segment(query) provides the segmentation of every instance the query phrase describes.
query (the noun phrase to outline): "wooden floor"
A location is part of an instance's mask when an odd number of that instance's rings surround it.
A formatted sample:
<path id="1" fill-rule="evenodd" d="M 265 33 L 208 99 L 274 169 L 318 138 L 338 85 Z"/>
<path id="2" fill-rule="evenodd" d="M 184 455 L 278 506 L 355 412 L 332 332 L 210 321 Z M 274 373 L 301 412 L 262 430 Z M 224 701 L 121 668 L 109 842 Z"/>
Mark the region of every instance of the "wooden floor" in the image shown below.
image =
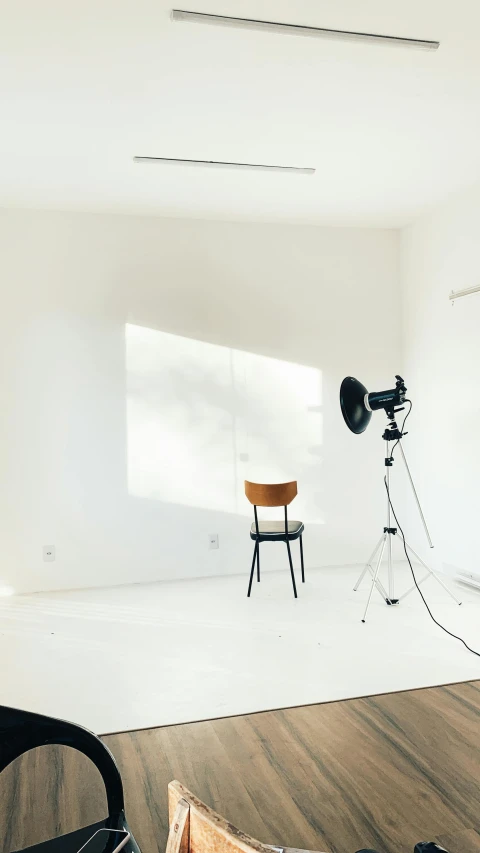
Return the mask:
<path id="1" fill-rule="evenodd" d="M 240 828 L 267 843 L 343 853 L 371 846 L 384 853 L 412 853 L 415 841 L 435 839 L 453 853 L 478 853 L 480 846 L 480 682 L 457 685 L 164 728 L 114 735 L 105 738 L 120 766 L 125 783 L 128 819 L 143 853 L 164 851 L 167 833 L 167 783 L 175 777 Z M 104 817 L 105 806 L 100 781 L 85 758 L 65 748 L 44 747 L 20 759 L 2 774 L 0 789 L 1 852 L 5 853 Z"/>

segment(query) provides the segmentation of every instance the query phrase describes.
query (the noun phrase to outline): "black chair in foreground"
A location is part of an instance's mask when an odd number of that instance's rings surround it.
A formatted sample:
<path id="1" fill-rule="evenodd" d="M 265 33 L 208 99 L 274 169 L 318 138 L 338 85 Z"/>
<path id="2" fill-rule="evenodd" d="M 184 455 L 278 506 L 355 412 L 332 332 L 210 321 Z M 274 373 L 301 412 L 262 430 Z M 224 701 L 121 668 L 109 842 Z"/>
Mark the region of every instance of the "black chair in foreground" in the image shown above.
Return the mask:
<path id="1" fill-rule="evenodd" d="M 132 835 L 125 818 L 123 786 L 119 770 L 111 753 L 104 743 L 93 733 L 75 724 L 29 712 L 0 706 L 0 773 L 13 761 L 28 751 L 47 744 L 54 744 L 67 746 L 79 751 L 88 757 L 98 769 L 103 779 L 107 799 L 108 815 L 104 820 L 50 840 L 25 848 L 17 853 L 77 853 L 99 829 L 124 830 L 130 833 L 130 839 L 123 848 L 123 853 L 141 853 Z M 109 853 L 109 841 L 105 848 L 105 853 Z M 56 808 L 56 803 L 52 801 L 52 809 Z"/>

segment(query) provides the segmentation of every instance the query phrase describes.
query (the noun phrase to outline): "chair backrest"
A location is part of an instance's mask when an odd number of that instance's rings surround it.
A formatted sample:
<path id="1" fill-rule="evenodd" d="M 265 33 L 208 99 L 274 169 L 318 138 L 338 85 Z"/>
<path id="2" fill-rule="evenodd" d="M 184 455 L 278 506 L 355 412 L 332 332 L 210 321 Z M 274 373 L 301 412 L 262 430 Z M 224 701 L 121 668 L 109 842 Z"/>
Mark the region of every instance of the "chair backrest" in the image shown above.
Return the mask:
<path id="1" fill-rule="evenodd" d="M 297 495 L 297 481 L 295 481 L 279 484 L 259 484 L 245 481 L 245 493 L 250 503 L 256 506 L 271 507 L 285 506 L 290 504 Z"/>
<path id="2" fill-rule="evenodd" d="M 259 842 L 248 835 L 240 831 L 198 799 L 178 781 L 172 781 L 168 787 L 169 817 L 170 830 L 167 844 L 166 853 L 226 853 L 272 853 L 272 848 Z"/>
<path id="3" fill-rule="evenodd" d="M 170 828 L 167 845 L 166 853 L 271 853 L 278 850 L 284 853 L 301 853 L 295 848 L 276 848 L 262 843 L 238 829 L 198 799 L 177 780 L 168 785 L 169 817 Z"/>
<path id="4" fill-rule="evenodd" d="M 109 816 L 115 822 L 124 809 L 124 800 L 122 780 L 113 756 L 105 744 L 93 733 L 72 723 L 17 709 L 0 706 L 0 773 L 13 761 L 29 750 L 48 744 L 55 744 L 68 746 L 82 752 L 95 764 L 101 775 L 105 786 Z"/>

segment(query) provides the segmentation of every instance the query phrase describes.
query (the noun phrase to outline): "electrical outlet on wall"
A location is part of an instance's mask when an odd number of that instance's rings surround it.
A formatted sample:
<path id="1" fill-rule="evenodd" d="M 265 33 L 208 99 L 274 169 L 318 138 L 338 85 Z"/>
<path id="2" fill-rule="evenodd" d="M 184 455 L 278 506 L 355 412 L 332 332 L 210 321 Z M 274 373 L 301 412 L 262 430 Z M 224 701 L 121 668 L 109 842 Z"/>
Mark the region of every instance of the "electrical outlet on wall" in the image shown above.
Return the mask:
<path id="1" fill-rule="evenodd" d="M 218 534 L 209 534 L 209 548 L 210 550 L 219 548 L 219 539 Z"/>
<path id="2" fill-rule="evenodd" d="M 55 546 L 46 546 L 46 545 L 42 547 L 43 561 L 47 562 L 51 562 L 55 561 Z"/>

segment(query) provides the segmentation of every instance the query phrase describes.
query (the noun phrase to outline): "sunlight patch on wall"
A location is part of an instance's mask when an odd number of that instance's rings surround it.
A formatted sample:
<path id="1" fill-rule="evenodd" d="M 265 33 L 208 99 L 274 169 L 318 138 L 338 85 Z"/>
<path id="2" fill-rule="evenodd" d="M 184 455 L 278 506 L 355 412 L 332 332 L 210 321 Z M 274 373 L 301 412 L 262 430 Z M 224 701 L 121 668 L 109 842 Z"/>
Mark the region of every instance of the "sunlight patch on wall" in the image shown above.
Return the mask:
<path id="1" fill-rule="evenodd" d="M 128 470 L 129 493 L 137 497 L 245 515 L 251 513 L 244 494 L 244 479 L 262 482 L 281 482 L 296 478 L 299 482 L 298 510 L 303 507 L 303 520 L 321 522 L 319 490 L 321 467 L 322 423 L 321 404 L 321 372 L 316 369 L 126 323 Z"/>

